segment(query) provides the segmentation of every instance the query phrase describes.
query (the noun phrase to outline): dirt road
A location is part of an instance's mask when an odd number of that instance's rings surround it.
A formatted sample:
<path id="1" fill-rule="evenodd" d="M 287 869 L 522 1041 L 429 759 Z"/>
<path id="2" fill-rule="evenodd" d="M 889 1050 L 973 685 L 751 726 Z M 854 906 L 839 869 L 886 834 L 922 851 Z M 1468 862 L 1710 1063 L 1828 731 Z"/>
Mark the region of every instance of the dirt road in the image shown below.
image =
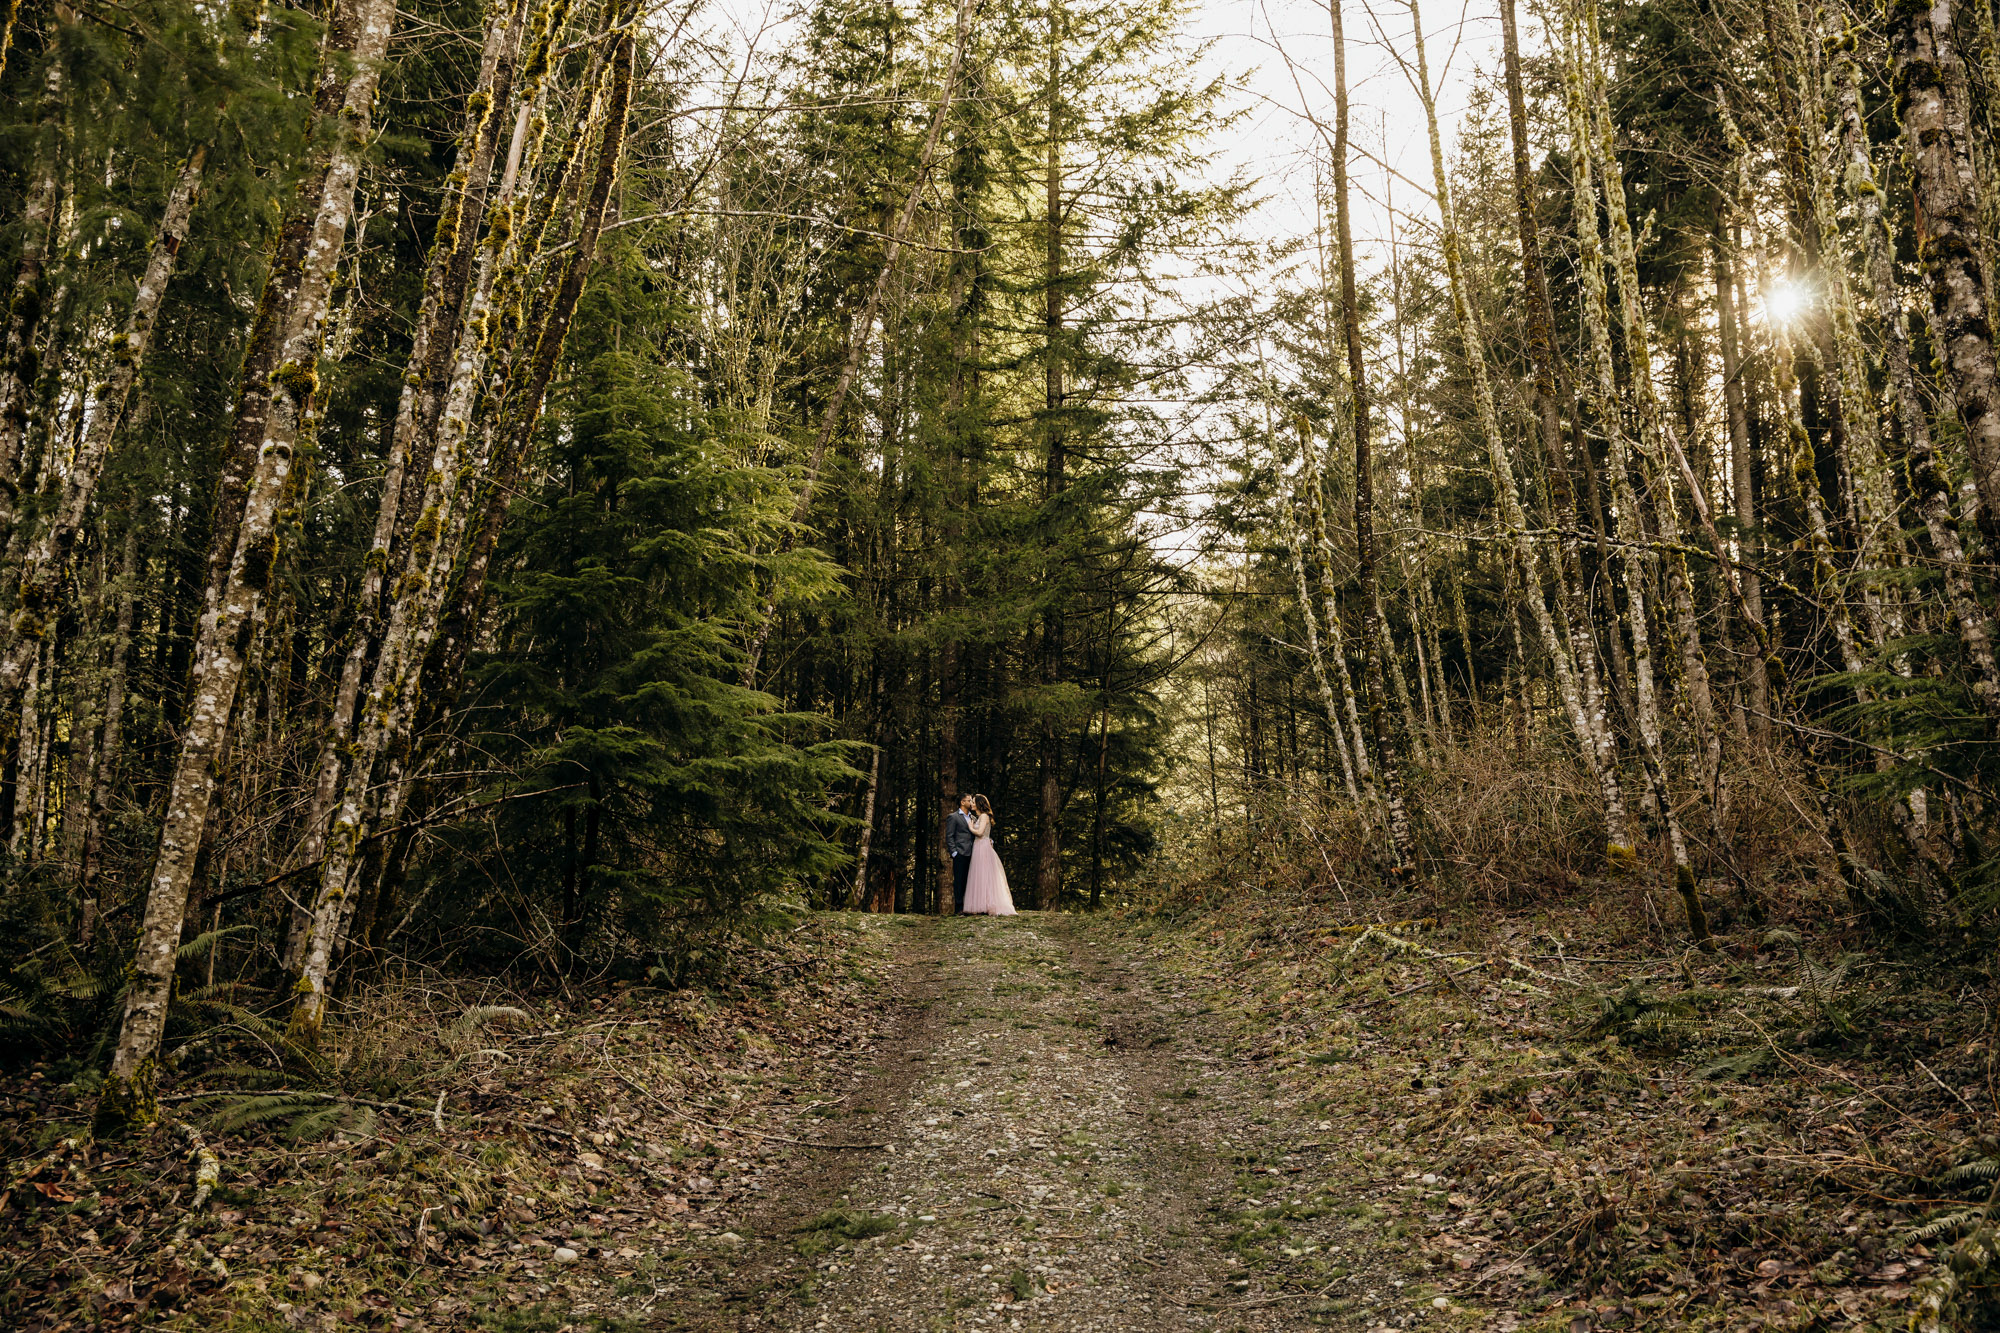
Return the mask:
<path id="1" fill-rule="evenodd" d="M 1400 1286 L 1374 1260 L 1367 1210 L 1303 1187 L 1317 1148 L 1310 1120 L 1271 1099 L 1251 1064 L 1230 1059 L 1207 1039 L 1201 1004 L 1075 918 L 1029 915 L 927 922 L 912 928 L 899 962 L 903 1022 L 872 1068 L 857 1071 L 845 1104 L 859 1113 L 817 1125 L 819 1140 L 883 1145 L 863 1150 L 799 1153 L 764 1186 L 765 1207 L 717 1221 L 711 1293 L 693 1327 L 780 1331 L 1017 1328 L 1059 1330 L 1365 1328 L 1414 1318 L 1392 1313 Z"/>

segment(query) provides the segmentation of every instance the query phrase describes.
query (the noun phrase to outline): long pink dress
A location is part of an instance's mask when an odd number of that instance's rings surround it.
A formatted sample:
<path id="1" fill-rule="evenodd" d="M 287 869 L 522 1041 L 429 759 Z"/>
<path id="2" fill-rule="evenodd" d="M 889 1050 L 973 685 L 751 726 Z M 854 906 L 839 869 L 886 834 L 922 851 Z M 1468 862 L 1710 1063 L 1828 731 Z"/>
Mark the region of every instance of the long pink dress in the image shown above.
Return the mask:
<path id="1" fill-rule="evenodd" d="M 970 864 L 964 906 L 965 914 L 1016 915 L 1004 869 L 992 842 L 993 821 L 990 816 L 981 815 L 971 823 L 975 841 Z"/>

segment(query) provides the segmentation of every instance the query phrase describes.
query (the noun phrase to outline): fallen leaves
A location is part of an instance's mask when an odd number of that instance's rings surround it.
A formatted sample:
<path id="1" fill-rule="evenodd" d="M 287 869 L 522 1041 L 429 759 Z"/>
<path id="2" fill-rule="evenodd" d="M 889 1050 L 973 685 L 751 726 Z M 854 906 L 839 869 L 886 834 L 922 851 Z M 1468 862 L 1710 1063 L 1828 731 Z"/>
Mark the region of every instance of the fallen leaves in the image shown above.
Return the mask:
<path id="1" fill-rule="evenodd" d="M 55 1141 L 88 1112 L 85 1090 L 50 1088 L 36 1071 L 32 1094 L 0 1102 L 0 1127 L 14 1146 L 0 1201 L 0 1327 L 50 1333 L 58 1327 L 217 1326 L 236 1317 L 299 1329 L 437 1328 L 478 1322 L 465 1312 L 518 1310 L 545 1299 L 556 1280 L 574 1293 L 604 1289 L 637 1266 L 669 1264 L 672 1244 L 755 1190 L 768 1153 L 756 1125 L 779 1101 L 810 1100 L 835 1056 L 868 1048 L 882 1020 L 869 1003 L 887 945 L 877 932 L 815 917 L 804 930 L 767 946 L 745 945 L 740 973 L 764 972 L 760 980 L 710 992 L 664 992 L 615 984 L 566 1006 L 562 994 L 459 995 L 447 983 L 360 999 L 334 1043 L 352 1081 L 334 1099 L 370 1106 L 374 1121 L 357 1131 L 336 1118 L 319 1137 L 289 1138 L 295 1112 L 205 1133 L 221 1159 L 212 1200 L 189 1212 L 194 1180 L 185 1145 L 164 1130 L 117 1158 Z M 215 1102 L 184 1098 L 229 1087 L 192 1061 L 169 1092 L 175 1111 L 194 1117 Z M 644 1086 L 652 1099 L 636 1101 L 611 1068 Z M 713 1124 L 693 1126 L 667 1109 L 685 1106 Z"/>
<path id="2" fill-rule="evenodd" d="M 1576 1328 L 1659 1326 L 1694 1324 L 1744 1330 L 1827 1312 L 1834 1327 L 1901 1325 L 1898 1308 L 1929 1261 L 1910 1240 L 1917 1223 L 1962 1197 L 1940 1181 L 1965 1155 L 1976 1063 L 1940 1064 L 1968 1050 L 1980 1015 L 1940 993 L 1843 1000 L 1866 1019 L 1847 1036 L 1789 1001 L 1758 974 L 1794 968 L 1792 958 L 1749 955 L 1624 962 L 1616 925 L 1555 905 L 1448 927 L 1426 944 L 1431 952 L 1541 959 L 1536 938 L 1553 938 L 1566 987 L 1536 996 L 1483 977 L 1460 995 L 1438 987 L 1406 989 L 1420 977 L 1395 948 L 1371 957 L 1326 929 L 1323 897 L 1266 888 L 1165 927 L 1135 914 L 1135 926 L 1179 977 L 1237 1024 L 1237 1054 L 1266 1057 L 1273 1094 L 1319 1108 L 1325 1145 L 1301 1186 L 1328 1188 L 1371 1208 L 1409 1239 L 1410 1280 L 1453 1275 L 1505 1319 L 1554 1318 L 1567 1296 Z M 1686 1021 L 1590 1035 L 1603 995 L 1622 995 L 1642 975 L 1651 1008 L 1686 1010 Z M 1324 1058 L 1329 1034 L 1366 1015 L 1336 1059 Z M 1306 961 L 1281 965 L 1291 947 Z"/>

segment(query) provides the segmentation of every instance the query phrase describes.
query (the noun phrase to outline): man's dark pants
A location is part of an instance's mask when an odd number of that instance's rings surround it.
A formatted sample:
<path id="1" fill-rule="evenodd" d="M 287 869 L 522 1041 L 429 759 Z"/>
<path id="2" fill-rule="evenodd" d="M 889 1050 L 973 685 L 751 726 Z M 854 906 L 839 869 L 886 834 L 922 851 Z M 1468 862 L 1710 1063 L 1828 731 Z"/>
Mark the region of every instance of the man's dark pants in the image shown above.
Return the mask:
<path id="1" fill-rule="evenodd" d="M 954 913 L 963 914 L 969 873 L 970 855 L 955 855 L 951 857 L 954 888 Z"/>

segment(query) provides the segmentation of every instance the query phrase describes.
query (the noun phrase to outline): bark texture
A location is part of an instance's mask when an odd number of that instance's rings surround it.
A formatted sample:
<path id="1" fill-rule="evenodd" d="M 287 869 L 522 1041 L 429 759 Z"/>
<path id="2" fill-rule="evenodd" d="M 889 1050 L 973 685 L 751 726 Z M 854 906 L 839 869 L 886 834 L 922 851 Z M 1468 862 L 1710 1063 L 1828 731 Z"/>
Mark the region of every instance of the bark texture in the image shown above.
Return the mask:
<path id="1" fill-rule="evenodd" d="M 1980 504 L 1980 522 L 1990 548 L 2000 550 L 2000 366 L 1996 361 L 1989 292 L 1981 258 L 1980 218 L 1976 194 L 1959 171 L 1958 158 L 1970 151 L 1967 125 L 1947 91 L 1945 65 L 1954 39 L 1955 0 L 1893 0 L 1889 7 L 1889 35 L 1894 57 L 1893 76 L 1913 193 L 1919 257 L 1930 286 L 1932 339 L 1962 422 Z"/>
<path id="2" fill-rule="evenodd" d="M 157 1118 L 156 1070 L 173 981 L 176 952 L 214 789 L 215 773 L 236 702 L 258 610 L 277 554 L 278 518 L 301 437 L 310 429 L 322 332 L 334 272 L 349 223 L 380 70 L 396 15 L 395 0 L 352 0 L 343 29 L 345 44 L 328 52 L 341 75 L 340 97 L 322 132 L 327 142 L 324 170 L 311 172 L 287 230 L 302 237 L 293 271 L 273 270 L 266 286 L 293 293 L 284 310 L 267 309 L 259 327 L 269 350 L 253 345 L 250 361 L 270 361 L 262 435 L 245 485 L 234 551 L 198 629 L 192 695 L 168 794 L 160 841 L 113 1058 L 96 1111 L 99 1134 L 117 1134 Z"/>
<path id="3" fill-rule="evenodd" d="M 1569 648 L 1542 591 L 1541 561 L 1520 498 L 1517 476 L 1500 423 L 1487 362 L 1485 338 L 1472 303 L 1432 89 L 1418 5 L 1412 0 L 1410 7 L 1415 37 L 1417 88 L 1426 113 L 1433 179 L 1441 219 L 1441 240 L 1456 322 L 1502 521 L 1525 584 L 1525 597 L 1551 664 L 1562 709 L 1585 764 L 1599 782 L 1607 859 L 1614 865 L 1628 864 L 1633 851 L 1621 782 L 1615 768 L 1598 763 L 1598 746 Z"/>

